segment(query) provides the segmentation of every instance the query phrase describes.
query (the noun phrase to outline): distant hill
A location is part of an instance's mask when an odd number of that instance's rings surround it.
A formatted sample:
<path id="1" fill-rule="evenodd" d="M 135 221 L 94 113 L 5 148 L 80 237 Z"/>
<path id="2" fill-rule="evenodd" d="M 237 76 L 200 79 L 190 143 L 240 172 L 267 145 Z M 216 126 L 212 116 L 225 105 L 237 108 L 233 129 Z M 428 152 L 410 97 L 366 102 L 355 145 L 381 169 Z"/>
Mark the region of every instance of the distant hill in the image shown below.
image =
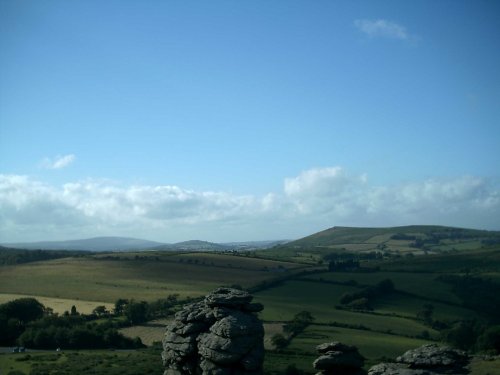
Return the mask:
<path id="1" fill-rule="evenodd" d="M 190 240 L 172 244 L 165 244 L 158 246 L 150 248 L 149 250 L 154 250 L 159 251 L 163 250 L 180 251 L 220 251 L 231 250 L 231 248 L 225 245 L 206 241 L 196 240 Z"/>
<path id="2" fill-rule="evenodd" d="M 292 249 L 309 248 L 323 248 L 344 249 L 358 251 L 371 251 L 375 250 L 404 251 L 416 250 L 431 251 L 462 250 L 471 249 L 500 243 L 500 231 L 491 231 L 428 225 L 413 225 L 409 226 L 378 228 L 333 227 L 286 244 L 279 247 Z"/>
<path id="3" fill-rule="evenodd" d="M 222 243 L 216 243 L 198 240 L 193 240 L 170 244 L 157 242 L 141 239 L 121 237 L 96 237 L 96 238 L 62 241 L 51 241 L 20 243 L 6 243 L 1 245 L 8 247 L 17 249 L 40 250 L 74 250 L 97 251 L 131 251 L 144 250 L 167 251 L 217 251 L 240 250 L 263 249 L 287 242 L 288 241 L 266 241 L 244 242 Z"/>
<path id="4" fill-rule="evenodd" d="M 49 241 L 20 243 L 13 243 L 1 244 L 7 247 L 25 249 L 58 250 L 78 250 L 101 251 L 126 251 L 146 249 L 162 245 L 164 244 L 157 242 L 140 239 L 123 237 L 94 237 L 96 238 L 61 241 Z"/>
<path id="5" fill-rule="evenodd" d="M 255 241 L 239 242 L 235 242 L 223 243 L 223 245 L 230 247 L 236 250 L 244 250 L 263 249 L 270 248 L 278 245 L 282 245 L 291 241 L 289 240 L 269 240 L 267 241 Z"/>

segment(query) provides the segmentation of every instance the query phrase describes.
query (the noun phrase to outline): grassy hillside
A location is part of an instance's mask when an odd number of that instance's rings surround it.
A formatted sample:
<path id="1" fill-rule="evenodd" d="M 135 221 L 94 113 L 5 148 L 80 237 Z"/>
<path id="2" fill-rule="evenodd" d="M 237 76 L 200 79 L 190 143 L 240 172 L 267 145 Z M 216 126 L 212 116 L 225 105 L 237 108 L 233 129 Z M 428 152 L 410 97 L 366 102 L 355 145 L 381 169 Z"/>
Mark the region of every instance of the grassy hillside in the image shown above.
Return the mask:
<path id="1" fill-rule="evenodd" d="M 58 298 L 75 299 L 113 303 L 119 298 L 151 301 L 177 292 L 181 298 L 201 296 L 221 285 L 239 284 L 244 287 L 250 287 L 262 281 L 272 279 L 285 273 L 287 269 L 294 268 L 296 265 L 268 260 L 231 256 L 202 255 L 184 255 L 167 262 L 152 258 L 136 258 L 125 253 L 122 258 L 105 258 L 93 257 L 69 258 L 23 264 L 14 266 L 3 266 L 0 270 L 0 293 L 22 294 Z"/>
<path id="2" fill-rule="evenodd" d="M 274 251 L 285 249 L 295 250 L 306 249 L 310 251 L 330 249 L 365 252 L 372 251 L 407 252 L 439 252 L 457 250 L 468 250 L 480 248 L 488 245 L 500 243 L 500 232 L 438 226 L 415 225 L 411 226 L 380 228 L 333 227 L 275 248 Z"/>

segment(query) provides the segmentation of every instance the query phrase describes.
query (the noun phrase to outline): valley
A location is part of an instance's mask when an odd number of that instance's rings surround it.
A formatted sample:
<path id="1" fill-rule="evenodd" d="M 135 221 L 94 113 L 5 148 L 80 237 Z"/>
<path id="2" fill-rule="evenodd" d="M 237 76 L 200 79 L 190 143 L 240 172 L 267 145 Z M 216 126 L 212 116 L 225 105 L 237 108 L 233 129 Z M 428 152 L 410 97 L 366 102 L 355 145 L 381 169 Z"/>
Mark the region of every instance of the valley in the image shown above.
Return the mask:
<path id="1" fill-rule="evenodd" d="M 231 286 L 249 290 L 264 307 L 258 318 L 264 321 L 266 350 L 265 371 L 269 374 L 281 374 L 292 364 L 307 374 L 313 371 L 311 364 L 315 357 L 315 346 L 326 341 L 338 341 L 357 346 L 368 367 L 384 358 L 393 358 L 425 343 L 450 341 L 464 323 L 473 321 L 484 329 L 500 324 L 492 311 L 500 306 L 497 293 L 500 288 L 500 233 L 431 226 L 414 226 L 393 228 L 334 228 L 299 240 L 265 249 L 245 251 L 143 251 L 88 253 L 76 256 L 0 266 L 0 304 L 22 296 L 32 296 L 61 315 L 73 304 L 78 312 L 89 314 L 97 305 L 104 305 L 110 312 L 118 299 L 152 302 L 175 294 L 179 303 L 169 310 L 171 314 L 184 303 L 195 300 L 219 286 Z M 133 351 L 138 356 L 150 356 L 156 349 L 158 356 L 158 372 L 149 372 L 162 374 L 157 343 L 170 316 L 119 329 L 124 334 L 132 338 L 138 336 L 150 348 Z M 283 327 L 302 311 L 308 311 L 313 319 L 282 348 L 275 347 L 272 337 L 279 335 L 288 336 Z M 0 371 L 17 367 L 26 374 L 37 366 L 36 353 L 24 361 L 16 362 L 13 355 L 2 354 L 0 358 Z M 495 373 L 487 363 L 475 361 L 475 374 Z M 102 354 L 113 368 L 123 359 L 121 354 L 115 357 Z M 474 301 L 474 292 L 480 298 L 488 298 L 489 307 Z M 95 352 L 82 351 L 80 356 L 97 356 Z M 478 343 L 467 350 L 482 352 Z M 72 356 L 71 351 L 65 351 L 64 356 Z"/>

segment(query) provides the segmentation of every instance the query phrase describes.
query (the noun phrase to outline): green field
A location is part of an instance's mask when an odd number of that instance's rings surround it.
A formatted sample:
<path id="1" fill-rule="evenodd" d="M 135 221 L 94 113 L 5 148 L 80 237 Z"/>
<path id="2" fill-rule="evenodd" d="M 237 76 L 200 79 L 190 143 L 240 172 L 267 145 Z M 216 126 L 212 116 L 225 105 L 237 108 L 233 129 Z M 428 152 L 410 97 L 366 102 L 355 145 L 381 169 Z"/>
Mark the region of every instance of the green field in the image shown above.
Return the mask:
<path id="1" fill-rule="evenodd" d="M 82 351 L 66 351 L 59 353 L 52 352 L 30 353 L 0 354 L 0 374 L 7 374 L 13 370 L 21 371 L 27 375 L 45 375 L 49 374 L 60 375 L 84 375 L 88 374 L 97 375 L 136 375 L 140 374 L 157 375 L 162 375 L 163 371 L 159 349 L 146 349 L 148 350 L 118 351 L 90 350 Z"/>
<path id="2" fill-rule="evenodd" d="M 442 273 L 457 272 L 462 273 L 469 272 L 473 274 L 481 274 L 491 272 L 500 272 L 500 249 L 496 247 L 494 248 L 477 249 L 473 251 L 455 252 L 440 254 L 414 257 L 410 260 L 401 258 L 381 263 L 380 266 L 383 270 L 390 271 L 415 272 L 432 273 Z"/>
<path id="3" fill-rule="evenodd" d="M 363 356 L 367 359 L 369 364 L 372 365 L 379 362 L 382 357 L 390 358 L 394 358 L 401 354 L 407 350 L 418 347 L 429 342 L 429 341 L 386 334 L 375 332 L 367 332 L 358 330 L 334 327 L 311 325 L 302 333 L 294 339 L 288 349 L 292 351 L 298 351 L 306 353 L 316 354 L 315 347 L 320 344 L 325 342 L 338 341 L 350 345 L 355 345 Z"/>
<path id="4" fill-rule="evenodd" d="M 99 260 L 91 258 L 69 258 L 11 266 L 0 267 L 0 293 L 21 294 L 112 303 L 121 298 L 151 301 L 177 292 L 181 298 L 201 296 L 222 285 L 238 284 L 244 287 L 249 287 L 264 280 L 272 279 L 283 274 L 279 268 L 282 264 L 275 261 L 237 257 L 238 267 L 225 267 L 181 262 L 164 262 L 153 260 Z M 242 263 L 246 261 L 250 264 L 249 269 L 244 268 Z"/>
<path id="5" fill-rule="evenodd" d="M 260 317 L 265 321 L 290 321 L 294 315 L 303 310 L 309 311 L 315 318 L 315 323 L 337 323 L 353 325 L 362 325 L 372 330 L 382 332 L 394 332 L 402 335 L 415 336 L 421 334 L 423 330 L 428 330 L 432 335 L 437 333 L 413 319 L 407 319 L 396 316 L 386 316 L 336 309 L 335 305 L 340 305 L 340 298 L 344 293 L 354 291 L 358 288 L 348 286 L 314 283 L 303 281 L 291 280 L 278 287 L 257 293 L 254 300 L 264 304 L 265 308 Z"/>
<path id="6" fill-rule="evenodd" d="M 400 272 L 371 272 L 363 273 L 341 272 L 329 272 L 327 273 L 316 274 L 306 277 L 312 279 L 339 282 L 347 282 L 353 280 L 362 285 L 373 285 L 385 279 L 392 280 L 396 289 L 402 291 L 407 292 L 425 298 L 458 304 L 461 300 L 451 292 L 451 288 L 448 284 L 435 280 L 439 275 L 424 273 Z"/>

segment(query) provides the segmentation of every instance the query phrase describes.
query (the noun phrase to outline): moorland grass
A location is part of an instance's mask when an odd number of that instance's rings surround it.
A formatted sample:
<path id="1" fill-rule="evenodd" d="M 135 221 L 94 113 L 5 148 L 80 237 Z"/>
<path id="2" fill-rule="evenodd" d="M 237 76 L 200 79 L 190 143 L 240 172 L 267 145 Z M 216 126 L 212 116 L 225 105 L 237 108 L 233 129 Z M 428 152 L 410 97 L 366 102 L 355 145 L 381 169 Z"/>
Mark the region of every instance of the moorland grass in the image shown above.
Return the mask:
<path id="1" fill-rule="evenodd" d="M 107 253 L 93 255 L 94 259 L 123 260 L 145 260 L 165 262 L 172 262 L 201 265 L 214 267 L 231 268 L 243 268 L 247 270 L 251 270 L 260 271 L 266 269 L 274 268 L 293 269 L 304 267 L 299 264 L 293 262 L 281 261 L 274 261 L 260 258 L 252 257 L 247 252 L 233 253 L 192 252 L 148 251 L 148 252 Z"/>
<path id="2" fill-rule="evenodd" d="M 112 303 L 120 298 L 150 301 L 177 293 L 181 298 L 201 296 L 222 285 L 238 284 L 244 287 L 249 287 L 258 283 L 279 276 L 276 272 L 261 270 L 227 267 L 213 267 L 205 265 L 149 260 L 98 260 L 90 258 L 66 258 L 49 261 L 2 267 L 0 274 L 0 293 L 23 294 L 60 298 L 85 300 Z M 260 260 L 261 264 L 267 264 L 268 269 L 276 267 L 276 262 Z"/>

